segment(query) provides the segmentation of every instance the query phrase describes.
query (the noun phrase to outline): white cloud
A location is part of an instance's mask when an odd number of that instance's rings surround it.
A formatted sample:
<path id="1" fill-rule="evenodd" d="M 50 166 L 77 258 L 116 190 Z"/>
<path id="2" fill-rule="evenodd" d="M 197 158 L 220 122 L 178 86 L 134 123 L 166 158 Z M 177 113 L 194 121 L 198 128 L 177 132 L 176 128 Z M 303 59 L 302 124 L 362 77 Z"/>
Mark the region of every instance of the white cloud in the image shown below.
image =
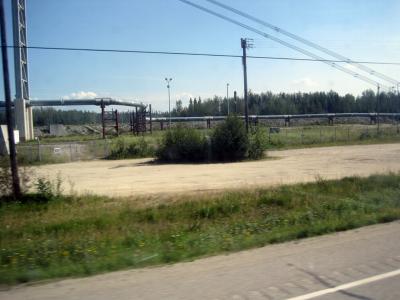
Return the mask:
<path id="1" fill-rule="evenodd" d="M 93 99 L 97 97 L 98 97 L 97 93 L 88 91 L 81 91 L 77 92 L 74 92 L 68 95 L 64 96 L 63 95 L 63 99 L 68 100 L 74 100 L 89 99 Z"/>
<path id="2" fill-rule="evenodd" d="M 297 79 L 292 81 L 292 85 L 300 86 L 309 88 L 313 87 L 317 87 L 319 84 L 315 81 L 308 77 L 303 78 Z"/>

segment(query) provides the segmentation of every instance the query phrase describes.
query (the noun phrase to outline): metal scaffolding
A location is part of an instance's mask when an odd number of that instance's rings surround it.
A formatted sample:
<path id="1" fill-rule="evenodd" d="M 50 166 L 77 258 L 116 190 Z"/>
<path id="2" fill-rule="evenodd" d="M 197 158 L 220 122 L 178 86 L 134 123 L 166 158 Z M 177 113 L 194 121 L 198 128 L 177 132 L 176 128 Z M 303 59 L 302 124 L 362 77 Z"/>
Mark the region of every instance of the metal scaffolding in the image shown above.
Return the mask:
<path id="1" fill-rule="evenodd" d="M 28 61 L 27 56 L 27 34 L 26 11 L 25 0 L 12 0 L 13 33 L 14 49 L 15 86 L 16 90 L 15 99 L 15 112 L 16 126 L 20 133 L 21 138 L 25 140 L 30 140 L 34 138 L 33 126 L 32 109 L 26 106 L 26 101 L 29 101 Z"/>

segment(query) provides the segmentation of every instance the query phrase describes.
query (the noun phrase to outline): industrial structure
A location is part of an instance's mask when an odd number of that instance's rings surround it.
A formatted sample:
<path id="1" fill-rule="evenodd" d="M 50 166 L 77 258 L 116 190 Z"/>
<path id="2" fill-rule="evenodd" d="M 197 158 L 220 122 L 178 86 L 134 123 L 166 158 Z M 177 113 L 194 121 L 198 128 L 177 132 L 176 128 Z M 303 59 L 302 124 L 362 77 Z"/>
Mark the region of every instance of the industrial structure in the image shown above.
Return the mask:
<path id="1" fill-rule="evenodd" d="M 27 106 L 27 101 L 29 101 L 29 81 L 28 74 L 27 43 L 27 32 L 26 11 L 25 0 L 12 0 L 12 7 L 13 29 L 14 55 L 15 83 L 15 96 L 14 107 L 16 127 L 19 131 L 21 139 L 26 140 L 30 140 L 34 138 L 33 125 L 32 107 Z"/>
<path id="2" fill-rule="evenodd" d="M 391 119 L 399 123 L 400 119 L 400 113 L 326 113 L 322 114 L 305 114 L 283 115 L 248 115 L 249 123 L 257 125 L 260 120 L 281 120 L 285 122 L 285 126 L 290 126 L 292 120 L 307 119 L 327 119 L 329 124 L 333 125 L 336 119 L 355 118 L 362 118 L 369 119 L 371 124 L 375 124 L 378 122 L 378 118 L 386 118 Z M 211 129 L 211 122 L 226 120 L 227 116 L 202 116 L 200 117 L 172 117 L 170 122 L 206 122 L 206 127 Z M 160 129 L 163 130 L 164 128 L 164 123 L 169 122 L 169 117 L 156 117 L 151 119 L 152 123 L 160 123 Z M 239 116 L 240 118 L 245 119 L 245 116 Z"/>
<path id="3" fill-rule="evenodd" d="M 146 131 L 146 123 L 150 123 L 150 132 L 154 122 L 158 122 L 162 130 L 164 127 L 164 123 L 168 122 L 170 127 L 172 122 L 180 122 L 203 121 L 207 122 L 207 127 L 211 128 L 211 121 L 223 120 L 225 116 L 185 117 L 161 118 L 152 118 L 151 113 L 151 106 L 147 107 L 141 103 L 137 103 L 108 98 L 85 99 L 79 100 L 31 100 L 29 93 L 28 62 L 27 47 L 27 34 L 26 7 L 25 0 L 11 0 L 12 4 L 14 62 L 15 74 L 15 87 L 14 114 L 16 126 L 21 140 L 30 140 L 34 138 L 32 108 L 46 106 L 97 106 L 101 108 L 102 123 L 103 129 L 103 139 L 106 135 L 106 128 L 114 128 L 118 135 L 119 129 L 118 111 L 114 110 L 110 113 L 105 110 L 107 106 L 115 105 L 122 106 L 134 107 L 135 111 L 130 115 L 130 127 L 132 132 L 136 134 Z M 369 118 L 372 123 L 379 122 L 380 117 L 386 117 L 399 120 L 400 114 L 380 113 L 380 108 L 377 113 L 308 114 L 304 115 L 259 115 L 249 116 L 247 104 L 246 50 L 249 46 L 249 40 L 242 38 L 241 43 L 243 51 L 244 80 L 245 86 L 245 112 L 246 126 L 250 122 L 256 124 L 260 120 L 284 120 L 286 126 L 290 126 L 290 121 L 294 119 L 302 119 L 325 118 L 332 124 L 336 118 L 345 118 L 354 117 Z M 246 26 L 229 18 L 223 17 L 221 18 L 266 37 L 271 38 L 271 37 L 258 30 L 253 30 L 251 26 Z M 185 0 L 179 0 L 181 1 L 219 17 L 222 16 Z M 345 71 L 358 78 L 376 85 L 375 81 L 367 80 L 362 76 L 346 69 Z M 388 80 L 392 83 L 397 83 L 398 87 L 399 82 L 387 77 L 379 76 L 383 79 Z M 223 5 L 216 1 L 212 0 L 206 0 L 217 5 Z M 255 20 L 265 26 L 271 27 L 268 23 Z M 304 39 L 294 36 L 295 39 L 304 42 Z M 0 109 L 5 104 L 0 101 Z M 292 34 L 284 32 L 287 35 L 293 38 Z M 169 84 L 172 79 L 166 79 L 169 87 Z M 349 64 L 353 62 L 350 60 L 346 59 Z M 336 63 L 331 66 L 339 67 Z M 291 45 L 284 43 L 285 47 Z M 378 83 L 378 96 L 380 86 Z M 279 39 L 273 39 L 281 43 Z M 339 59 L 345 59 L 341 55 Z M 327 53 L 332 55 L 331 50 Z M 246 19 L 250 16 L 245 15 Z M 228 7 L 224 5 L 225 10 Z M 327 63 L 327 61 L 321 61 Z"/>
<path id="4" fill-rule="evenodd" d="M 25 0 L 12 0 L 13 39 L 15 78 L 15 86 L 14 115 L 16 128 L 19 132 L 21 140 L 30 140 L 34 139 L 33 121 L 32 108 L 36 106 L 99 106 L 102 111 L 103 137 L 105 137 L 105 132 L 106 122 L 105 117 L 106 113 L 105 110 L 106 106 L 113 105 L 135 107 L 136 111 L 146 111 L 146 107 L 144 104 L 118 100 L 110 98 L 87 99 L 77 100 L 31 100 L 29 93 L 28 61 L 27 46 L 27 33 L 26 10 Z M 138 124 L 136 128 L 143 128 L 143 124 Z M 116 116 L 116 128 L 118 132 L 118 121 Z M 0 103 L 0 107 L 4 106 L 4 103 Z M 141 122 L 147 118 L 140 118 Z"/>

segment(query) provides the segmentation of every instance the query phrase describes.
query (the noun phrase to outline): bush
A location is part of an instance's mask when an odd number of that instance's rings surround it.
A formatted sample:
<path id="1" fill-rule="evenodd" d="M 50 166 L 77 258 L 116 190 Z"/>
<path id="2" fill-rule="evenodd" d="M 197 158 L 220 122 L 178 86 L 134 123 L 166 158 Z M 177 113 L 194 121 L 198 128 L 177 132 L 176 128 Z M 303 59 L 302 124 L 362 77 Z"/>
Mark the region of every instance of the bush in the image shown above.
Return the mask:
<path id="1" fill-rule="evenodd" d="M 182 126 L 178 126 L 167 131 L 160 142 L 156 155 L 158 159 L 162 161 L 185 162 L 197 162 L 204 161 L 207 157 L 207 140 L 200 132 L 195 129 Z"/>
<path id="2" fill-rule="evenodd" d="M 218 125 L 214 131 L 211 139 L 212 147 L 212 154 L 213 160 L 222 161 L 236 161 L 245 159 L 247 155 L 249 148 L 249 140 L 244 123 L 244 122 L 237 117 L 231 116 L 226 119 L 226 121 Z"/>
<path id="3" fill-rule="evenodd" d="M 246 129 L 243 121 L 236 116 L 230 116 L 222 123 L 217 126 L 213 132 L 210 139 L 195 129 L 179 126 L 167 131 L 160 142 L 156 155 L 160 161 L 169 162 L 190 162 L 221 161 L 225 162 L 234 161 L 239 161 L 248 158 L 253 160 L 263 158 L 267 143 L 267 138 L 264 130 L 260 128 L 256 128 L 249 136 L 246 132 Z"/>
<path id="4" fill-rule="evenodd" d="M 62 188 L 62 180 L 60 174 L 58 174 L 56 180 L 52 181 L 48 179 L 43 177 L 39 177 L 37 180 L 34 185 L 35 185 L 37 192 L 37 196 L 49 200 L 60 197 L 62 194 L 63 189 Z"/>
<path id="5" fill-rule="evenodd" d="M 257 127 L 251 134 L 250 137 L 248 154 L 248 158 L 254 160 L 261 159 L 264 157 L 266 148 L 267 148 L 268 141 L 266 133 L 261 127 Z"/>
<path id="6" fill-rule="evenodd" d="M 107 159 L 115 159 L 136 158 L 140 158 L 152 156 L 154 155 L 154 149 L 142 136 L 142 138 L 129 141 L 125 138 L 119 138 L 113 141 L 111 148 L 111 152 Z"/>

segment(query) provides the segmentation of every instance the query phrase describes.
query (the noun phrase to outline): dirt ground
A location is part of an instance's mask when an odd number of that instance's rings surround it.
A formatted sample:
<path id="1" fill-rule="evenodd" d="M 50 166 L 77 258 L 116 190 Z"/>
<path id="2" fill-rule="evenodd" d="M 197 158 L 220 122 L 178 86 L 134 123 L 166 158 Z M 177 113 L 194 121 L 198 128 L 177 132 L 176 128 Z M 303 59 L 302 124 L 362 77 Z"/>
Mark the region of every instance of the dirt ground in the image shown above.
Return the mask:
<path id="1" fill-rule="evenodd" d="M 42 176 L 53 179 L 59 174 L 63 180 L 64 192 L 89 193 L 111 196 L 117 196 L 146 195 L 213 191 L 225 189 L 246 188 L 313 181 L 320 177 L 327 179 L 336 179 L 353 175 L 366 176 L 377 173 L 400 172 L 400 144 L 381 144 L 379 145 L 349 146 L 302 149 L 279 151 L 272 151 L 268 153 L 269 159 L 260 161 L 223 164 L 153 164 L 150 159 L 143 159 L 112 161 L 94 161 L 40 166 L 35 169 L 36 176 Z"/>

